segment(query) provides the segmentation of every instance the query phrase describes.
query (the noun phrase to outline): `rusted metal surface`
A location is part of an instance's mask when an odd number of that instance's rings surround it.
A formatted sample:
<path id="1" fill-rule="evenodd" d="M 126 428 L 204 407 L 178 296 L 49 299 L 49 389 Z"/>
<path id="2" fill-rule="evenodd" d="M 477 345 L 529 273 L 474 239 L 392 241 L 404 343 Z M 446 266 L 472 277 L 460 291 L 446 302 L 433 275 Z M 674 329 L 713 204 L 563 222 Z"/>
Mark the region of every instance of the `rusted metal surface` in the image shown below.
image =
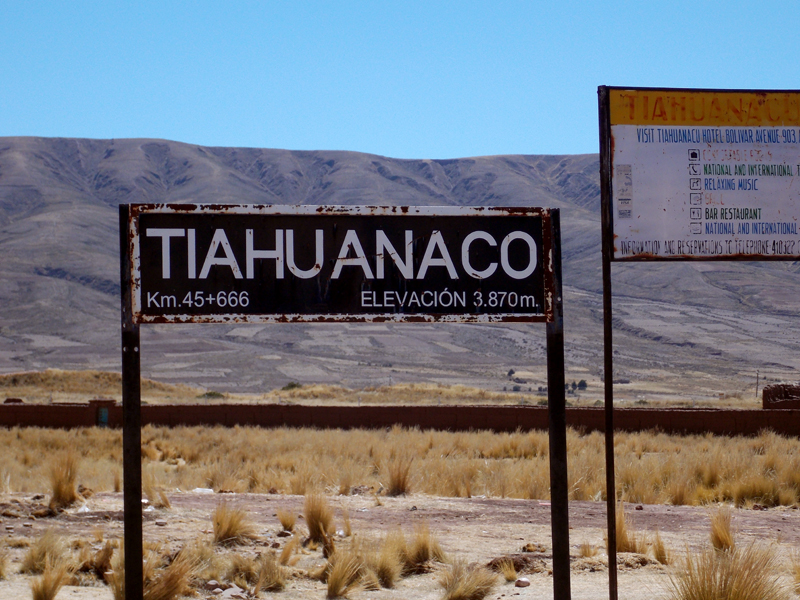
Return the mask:
<path id="1" fill-rule="evenodd" d="M 550 218 L 549 208 L 517 207 L 282 206 L 167 204 L 131 205 L 127 236 L 130 258 L 134 322 L 143 323 L 440 322 L 544 322 L 552 317 L 552 244 L 545 221 Z M 381 232 L 388 245 L 376 241 L 372 249 L 359 236 L 358 227 L 376 227 L 383 222 L 391 233 Z M 249 306 L 241 310 L 195 307 L 192 300 L 244 304 L 239 298 L 245 298 Z M 239 228 L 237 235 L 249 238 L 229 242 L 222 220 Z M 189 277 L 178 286 L 176 271 L 167 261 L 184 261 L 177 271 L 189 270 Z M 181 246 L 174 242 L 179 239 L 191 247 L 192 257 L 180 258 Z M 240 267 L 245 246 L 248 272 L 245 278 Z M 307 239 L 298 246 L 293 240 L 295 230 Z M 403 235 L 410 235 L 413 223 L 414 240 L 403 245 Z M 310 230 L 317 230 L 316 242 L 307 243 Z M 531 251 L 527 268 L 524 258 L 525 243 Z M 155 284 L 157 269 L 162 268 L 161 281 Z M 299 269 L 296 264 L 313 265 L 310 270 Z M 195 253 L 202 236 L 205 246 Z M 269 250 L 254 250 L 256 242 Z M 272 261 L 272 273 L 262 264 Z M 160 250 L 163 266 L 154 257 Z M 339 263 L 350 263 L 346 272 Z M 214 226 L 214 239 L 208 241 Z"/>

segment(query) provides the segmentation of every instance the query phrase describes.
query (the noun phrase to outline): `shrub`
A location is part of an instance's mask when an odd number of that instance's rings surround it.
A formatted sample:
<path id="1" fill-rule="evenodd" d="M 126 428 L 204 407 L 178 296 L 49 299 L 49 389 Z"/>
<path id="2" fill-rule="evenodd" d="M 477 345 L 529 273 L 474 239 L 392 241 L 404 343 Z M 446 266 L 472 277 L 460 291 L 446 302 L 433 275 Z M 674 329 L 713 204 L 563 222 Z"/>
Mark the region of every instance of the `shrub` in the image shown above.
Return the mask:
<path id="1" fill-rule="evenodd" d="M 672 556 L 671 554 L 664 544 L 659 531 L 656 530 L 653 543 L 653 554 L 656 561 L 662 564 L 667 565 L 672 563 Z"/>
<path id="2" fill-rule="evenodd" d="M 276 510 L 278 520 L 281 524 L 282 529 L 289 532 L 293 531 L 294 527 L 296 523 L 296 516 L 294 512 L 281 509 Z"/>
<path id="3" fill-rule="evenodd" d="M 729 551 L 734 549 L 735 545 L 734 535 L 731 528 L 731 519 L 732 515 L 729 507 L 721 507 L 711 516 L 710 535 L 710 539 L 713 549 L 724 551 Z"/>
<path id="4" fill-rule="evenodd" d="M 244 544 L 256 538 L 255 529 L 248 519 L 246 513 L 243 509 L 236 509 L 229 507 L 226 502 L 221 502 L 216 508 L 212 517 L 213 525 L 213 535 L 214 543 L 223 546 L 231 546 Z"/>
<path id="5" fill-rule="evenodd" d="M 304 515 L 309 532 L 309 539 L 316 543 L 322 543 L 326 542 L 326 534 L 331 530 L 333 522 L 333 512 L 324 497 L 320 494 L 315 494 L 306 495 L 304 505 Z"/>
<path id="6" fill-rule="evenodd" d="M 470 568 L 462 561 L 457 561 L 443 573 L 439 580 L 439 584 L 444 588 L 443 600 L 481 600 L 491 593 L 497 583 L 497 576 L 484 567 Z"/>
<path id="7" fill-rule="evenodd" d="M 51 497 L 50 504 L 51 508 L 56 509 L 65 508 L 71 506 L 79 497 L 76 487 L 78 460 L 75 454 L 70 452 L 58 458 L 52 465 L 49 472 L 51 487 Z"/>
<path id="8" fill-rule="evenodd" d="M 332 558 L 330 568 L 327 577 L 327 593 L 326 597 L 330 599 L 343 597 L 355 588 L 360 578 L 363 566 L 361 561 L 357 554 L 349 552 L 339 552 Z"/>
<path id="9" fill-rule="evenodd" d="M 744 549 L 737 548 L 723 553 L 710 547 L 696 553 L 688 551 L 681 567 L 670 574 L 668 600 L 788 600 L 790 596 L 780 580 L 781 575 L 776 554 L 774 548 L 752 544 Z"/>
<path id="10" fill-rule="evenodd" d="M 388 485 L 387 494 L 391 496 L 407 495 L 410 491 L 410 472 L 413 458 L 409 457 L 395 457 L 389 461 L 387 468 L 388 470 Z"/>
<path id="11" fill-rule="evenodd" d="M 0 548 L 0 580 L 5 580 L 9 573 L 9 551 L 5 548 Z"/>
<path id="12" fill-rule="evenodd" d="M 53 568 L 66 560 L 68 548 L 64 538 L 51 529 L 48 530 L 30 546 L 23 559 L 22 565 L 20 569 L 20 573 L 27 574 L 40 574 L 44 572 L 45 568 L 48 564 Z"/>
<path id="13" fill-rule="evenodd" d="M 498 566 L 498 570 L 499 572 L 507 582 L 517 581 L 516 580 L 518 576 L 514 562 L 511 558 L 505 557 L 499 561 Z"/>
<path id="14" fill-rule="evenodd" d="M 283 590 L 286 584 L 286 572 L 278 561 L 274 552 L 269 552 L 261 557 L 257 563 L 258 575 L 253 593 L 253 597 L 257 597 L 261 591 L 270 592 L 274 592 Z"/>
<path id="15" fill-rule="evenodd" d="M 66 581 L 69 571 L 67 563 L 63 561 L 58 562 L 56 565 L 52 565 L 48 559 L 46 563 L 41 576 L 34 579 L 30 584 L 33 600 L 53 600 Z"/>

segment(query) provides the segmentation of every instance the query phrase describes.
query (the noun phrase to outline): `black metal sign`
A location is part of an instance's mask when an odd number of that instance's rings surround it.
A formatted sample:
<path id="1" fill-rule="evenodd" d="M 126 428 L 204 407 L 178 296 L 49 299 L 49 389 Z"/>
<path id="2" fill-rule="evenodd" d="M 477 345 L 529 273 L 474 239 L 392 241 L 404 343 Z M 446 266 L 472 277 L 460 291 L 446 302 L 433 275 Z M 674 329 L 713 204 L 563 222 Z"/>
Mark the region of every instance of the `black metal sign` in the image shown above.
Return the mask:
<path id="1" fill-rule="evenodd" d="M 559 210 L 536 208 L 356 207 L 205 205 L 152 205 L 120 205 L 123 437 L 125 533 L 125 589 L 127 598 L 142 598 L 141 409 L 140 323 L 380 321 L 441 321 L 460 322 L 534 321 L 546 322 L 554 590 L 556 600 L 570 599 L 563 318 Z"/>
<path id="2" fill-rule="evenodd" d="M 133 205 L 129 233 L 133 289 L 133 319 L 139 323 L 155 322 L 442 321 L 545 321 L 553 300 L 545 293 L 546 283 L 552 276 L 550 241 L 543 228 L 550 215 L 548 210 L 525 208 L 481 209 L 368 207 Z"/>

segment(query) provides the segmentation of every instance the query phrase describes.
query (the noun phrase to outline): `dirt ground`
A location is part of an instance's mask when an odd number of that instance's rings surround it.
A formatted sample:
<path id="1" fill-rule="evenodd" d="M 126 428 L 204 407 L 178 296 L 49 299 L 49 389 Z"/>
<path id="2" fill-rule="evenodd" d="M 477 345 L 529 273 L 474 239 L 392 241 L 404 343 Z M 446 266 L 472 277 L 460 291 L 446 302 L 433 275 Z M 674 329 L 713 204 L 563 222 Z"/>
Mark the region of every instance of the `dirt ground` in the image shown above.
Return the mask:
<path id="1" fill-rule="evenodd" d="M 552 598 L 550 504 L 544 501 L 488 498 L 441 498 L 415 494 L 406 497 L 377 499 L 366 495 L 328 497 L 339 530 L 344 509 L 349 513 L 353 535 L 376 538 L 397 527 L 410 537 L 416 524 L 425 523 L 450 557 L 484 565 L 493 558 L 508 555 L 527 555 L 533 572 L 522 573 L 532 584 L 522 589 L 502 582 L 488 598 Z M 276 514 L 278 508 L 302 514 L 303 496 L 240 494 L 170 493 L 171 509 L 145 509 L 143 531 L 145 541 L 161 542 L 176 550 L 186 542 L 200 538 L 210 539 L 211 514 L 223 497 L 231 506 L 245 508 L 257 526 L 260 540 L 236 550 L 240 554 L 254 554 L 282 546 L 288 538 L 277 537 L 280 527 Z M 101 492 L 88 499 L 84 506 L 72 508 L 56 517 L 35 519 L 30 513 L 45 500 L 31 494 L 12 494 L 0 496 L 1 531 L 7 546 L 22 538 L 35 539 L 50 527 L 71 539 L 97 540 L 101 531 L 105 539 L 121 539 L 123 532 L 122 494 Z M 608 573 L 603 539 L 605 530 L 605 503 L 573 501 L 570 505 L 571 586 L 573 599 L 597 600 L 608 598 Z M 639 533 L 659 532 L 676 559 L 708 543 L 710 508 L 655 505 L 626 505 L 626 513 Z M 800 546 L 800 510 L 777 508 L 766 510 L 733 510 L 733 526 L 740 544 L 753 540 L 777 544 L 788 577 L 791 554 Z M 619 598 L 627 600 L 641 600 L 665 597 L 671 569 L 637 555 L 619 554 Z M 436 568 L 431 573 L 403 578 L 395 589 L 352 592 L 351 599 L 439 599 L 442 595 Z M 31 577 L 17 574 L 25 548 L 11 548 L 10 579 L 0 582 L 0 599 L 29 598 Z M 297 576 L 290 580 L 285 591 L 262 596 L 293 599 L 326 597 L 324 584 Z M 64 586 L 57 599 L 82 600 L 111 599 L 112 593 L 102 582 L 86 587 Z M 302 555 L 297 567 L 305 570 L 324 563 L 320 550 Z M 594 558 L 580 558 L 579 547 L 586 542 L 602 549 Z M 210 592 L 202 591 L 199 598 L 216 597 Z M 522 551 L 527 544 L 533 544 L 533 552 Z M 296 527 L 304 529 L 302 518 Z"/>

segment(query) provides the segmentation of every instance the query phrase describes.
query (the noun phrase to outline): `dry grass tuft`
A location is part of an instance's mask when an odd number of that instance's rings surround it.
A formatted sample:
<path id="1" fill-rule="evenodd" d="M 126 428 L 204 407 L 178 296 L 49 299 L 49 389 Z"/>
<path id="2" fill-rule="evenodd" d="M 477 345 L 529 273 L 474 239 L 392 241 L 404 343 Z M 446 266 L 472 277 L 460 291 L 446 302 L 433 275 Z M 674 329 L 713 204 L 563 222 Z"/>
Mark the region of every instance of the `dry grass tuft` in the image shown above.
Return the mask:
<path id="1" fill-rule="evenodd" d="M 332 530 L 333 522 L 333 512 L 325 499 L 321 494 L 313 493 L 305 497 L 304 508 L 304 516 L 309 532 L 309 538 L 312 542 L 319 543 L 325 543 L 327 539 L 327 533 Z"/>
<path id="2" fill-rule="evenodd" d="M 7 548 L 0 548 L 0 580 L 4 580 L 8 577 L 9 571 L 9 558 L 10 554 Z"/>
<path id="3" fill-rule="evenodd" d="M 240 587 L 245 588 L 255 583 L 258 577 L 258 567 L 254 558 L 250 556 L 245 556 L 238 554 L 232 554 L 229 558 L 229 566 L 225 579 L 233 582 Z"/>
<path id="4" fill-rule="evenodd" d="M 732 510 L 728 507 L 721 506 L 711 517 L 710 534 L 710 540 L 713 548 L 722 551 L 729 551 L 735 549 L 735 541 L 733 532 L 731 526 Z"/>
<path id="5" fill-rule="evenodd" d="M 261 591 L 270 592 L 276 592 L 285 589 L 287 579 L 286 572 L 279 562 L 274 552 L 269 552 L 261 557 L 257 564 L 258 574 L 255 586 L 253 592 L 253 596 L 257 598 Z"/>
<path id="6" fill-rule="evenodd" d="M 596 556 L 598 553 L 598 548 L 587 541 L 584 541 L 581 545 L 579 549 L 579 555 L 584 558 L 590 558 Z"/>
<path id="7" fill-rule="evenodd" d="M 518 574 L 514 562 L 511 558 L 505 557 L 498 562 L 498 570 L 499 572 L 507 582 L 511 582 L 516 581 Z"/>
<path id="8" fill-rule="evenodd" d="M 121 548 L 112 562 L 112 570 L 106 573 L 105 580 L 111 590 L 112 594 L 114 600 L 125 600 L 124 552 Z"/>
<path id="9" fill-rule="evenodd" d="M 342 520 L 344 537 L 352 537 L 352 526 L 349 511 L 346 509 L 342 509 Z"/>
<path id="10" fill-rule="evenodd" d="M 417 574 L 430 571 L 430 562 L 447 562 L 447 558 L 438 541 L 431 533 L 427 525 L 423 522 L 415 528 L 414 537 L 408 545 L 403 535 L 399 532 L 391 536 L 391 542 L 387 537 L 387 543 L 396 548 L 401 560 L 403 574 Z"/>
<path id="11" fill-rule="evenodd" d="M 165 568 L 165 558 L 158 549 L 149 551 L 143 565 L 143 600 L 174 600 L 179 597 L 193 593 L 193 585 L 195 577 L 201 565 L 197 561 L 193 553 L 183 548 Z M 120 551 L 112 564 L 113 570 L 107 574 L 106 580 L 112 592 L 114 600 L 125 600 L 125 583 L 124 552 Z"/>
<path id="12" fill-rule="evenodd" d="M 396 547 L 391 543 L 387 543 L 388 538 L 386 538 L 383 543 L 380 550 L 371 566 L 376 575 L 381 586 L 385 588 L 393 588 L 399 579 L 402 571 L 401 558 Z"/>
<path id="13" fill-rule="evenodd" d="M 61 561 L 54 565 L 47 559 L 41 576 L 32 580 L 30 586 L 33 600 L 53 600 L 56 596 L 61 588 L 66 582 L 69 572 L 69 568 L 67 562 Z"/>
<path id="14" fill-rule="evenodd" d="M 790 594 L 781 582 L 781 576 L 776 552 L 773 547 L 752 544 L 744 549 L 734 549 L 724 552 L 709 548 L 700 552 L 687 552 L 681 567 L 670 574 L 669 600 L 789 600 Z"/>
<path id="15" fill-rule="evenodd" d="M 102 548 L 92 555 L 90 547 L 84 547 L 81 551 L 81 556 L 79 563 L 78 571 L 84 573 L 93 573 L 98 580 L 105 581 L 105 573 L 111 570 L 111 566 L 114 549 L 110 541 L 107 541 Z"/>
<path id="16" fill-rule="evenodd" d="M 293 565 L 300 559 L 296 557 L 293 560 L 293 556 L 299 545 L 299 538 L 295 535 L 288 540 L 284 546 L 281 552 L 279 561 L 281 565 Z"/>
<path id="17" fill-rule="evenodd" d="M 187 595 L 192 592 L 192 582 L 199 567 L 187 553 L 179 552 L 173 561 L 164 569 L 160 569 L 145 581 L 143 600 L 172 600 L 178 597 Z"/>
<path id="18" fill-rule="evenodd" d="M 49 474 L 51 487 L 51 494 L 50 507 L 54 509 L 66 508 L 75 503 L 79 497 L 76 487 L 78 460 L 76 455 L 72 452 L 68 452 L 56 460 L 51 466 Z"/>
<path id="19" fill-rule="evenodd" d="M 292 532 L 296 523 L 296 514 L 291 511 L 278 508 L 276 512 L 277 516 L 283 530 L 286 531 Z"/>
<path id="20" fill-rule="evenodd" d="M 439 584 L 444 588 L 443 600 L 482 600 L 491 593 L 498 582 L 497 576 L 484 567 L 469 568 L 463 561 L 457 561 L 443 573 L 439 580 Z"/>
<path id="21" fill-rule="evenodd" d="M 155 476 L 149 468 L 143 472 L 142 485 L 142 491 L 151 505 L 156 508 L 162 508 L 167 509 L 171 508 L 171 503 L 163 488 L 158 482 Z"/>
<path id="22" fill-rule="evenodd" d="M 68 546 L 66 540 L 52 529 L 48 529 L 30 546 L 23 559 L 20 573 L 25 574 L 42 574 L 48 564 L 54 567 L 67 560 Z"/>
<path id="23" fill-rule="evenodd" d="M 624 553 L 630 553 L 645 554 L 647 549 L 645 539 L 634 531 L 624 511 L 624 505 L 621 501 L 617 506 L 616 517 L 616 534 L 617 552 Z M 605 544 L 608 546 L 608 539 Z"/>
<path id="24" fill-rule="evenodd" d="M 660 533 L 657 529 L 654 536 L 652 548 L 654 557 L 654 559 L 661 564 L 668 565 L 673 562 L 672 554 L 666 547 L 661 537 Z"/>
<path id="25" fill-rule="evenodd" d="M 356 553 L 343 551 L 335 554 L 330 562 L 330 568 L 327 574 L 327 593 L 326 597 L 330 599 L 344 597 L 349 593 L 358 587 L 363 568 L 362 562 L 360 558 Z"/>
<path id="26" fill-rule="evenodd" d="M 794 551 L 791 555 L 790 559 L 791 565 L 790 573 L 792 577 L 793 586 L 795 593 L 800 595 L 800 552 Z"/>
<path id="27" fill-rule="evenodd" d="M 221 502 L 216 508 L 212 516 L 213 526 L 213 535 L 214 543 L 219 545 L 226 546 L 242 545 L 257 538 L 254 527 L 247 517 L 246 512 L 242 509 L 231 508 L 226 502 Z"/>
<path id="28" fill-rule="evenodd" d="M 388 480 L 387 495 L 394 496 L 407 495 L 411 490 L 411 479 L 410 474 L 413 461 L 413 457 L 398 456 L 393 458 L 389 461 L 387 466 L 388 474 Z"/>

